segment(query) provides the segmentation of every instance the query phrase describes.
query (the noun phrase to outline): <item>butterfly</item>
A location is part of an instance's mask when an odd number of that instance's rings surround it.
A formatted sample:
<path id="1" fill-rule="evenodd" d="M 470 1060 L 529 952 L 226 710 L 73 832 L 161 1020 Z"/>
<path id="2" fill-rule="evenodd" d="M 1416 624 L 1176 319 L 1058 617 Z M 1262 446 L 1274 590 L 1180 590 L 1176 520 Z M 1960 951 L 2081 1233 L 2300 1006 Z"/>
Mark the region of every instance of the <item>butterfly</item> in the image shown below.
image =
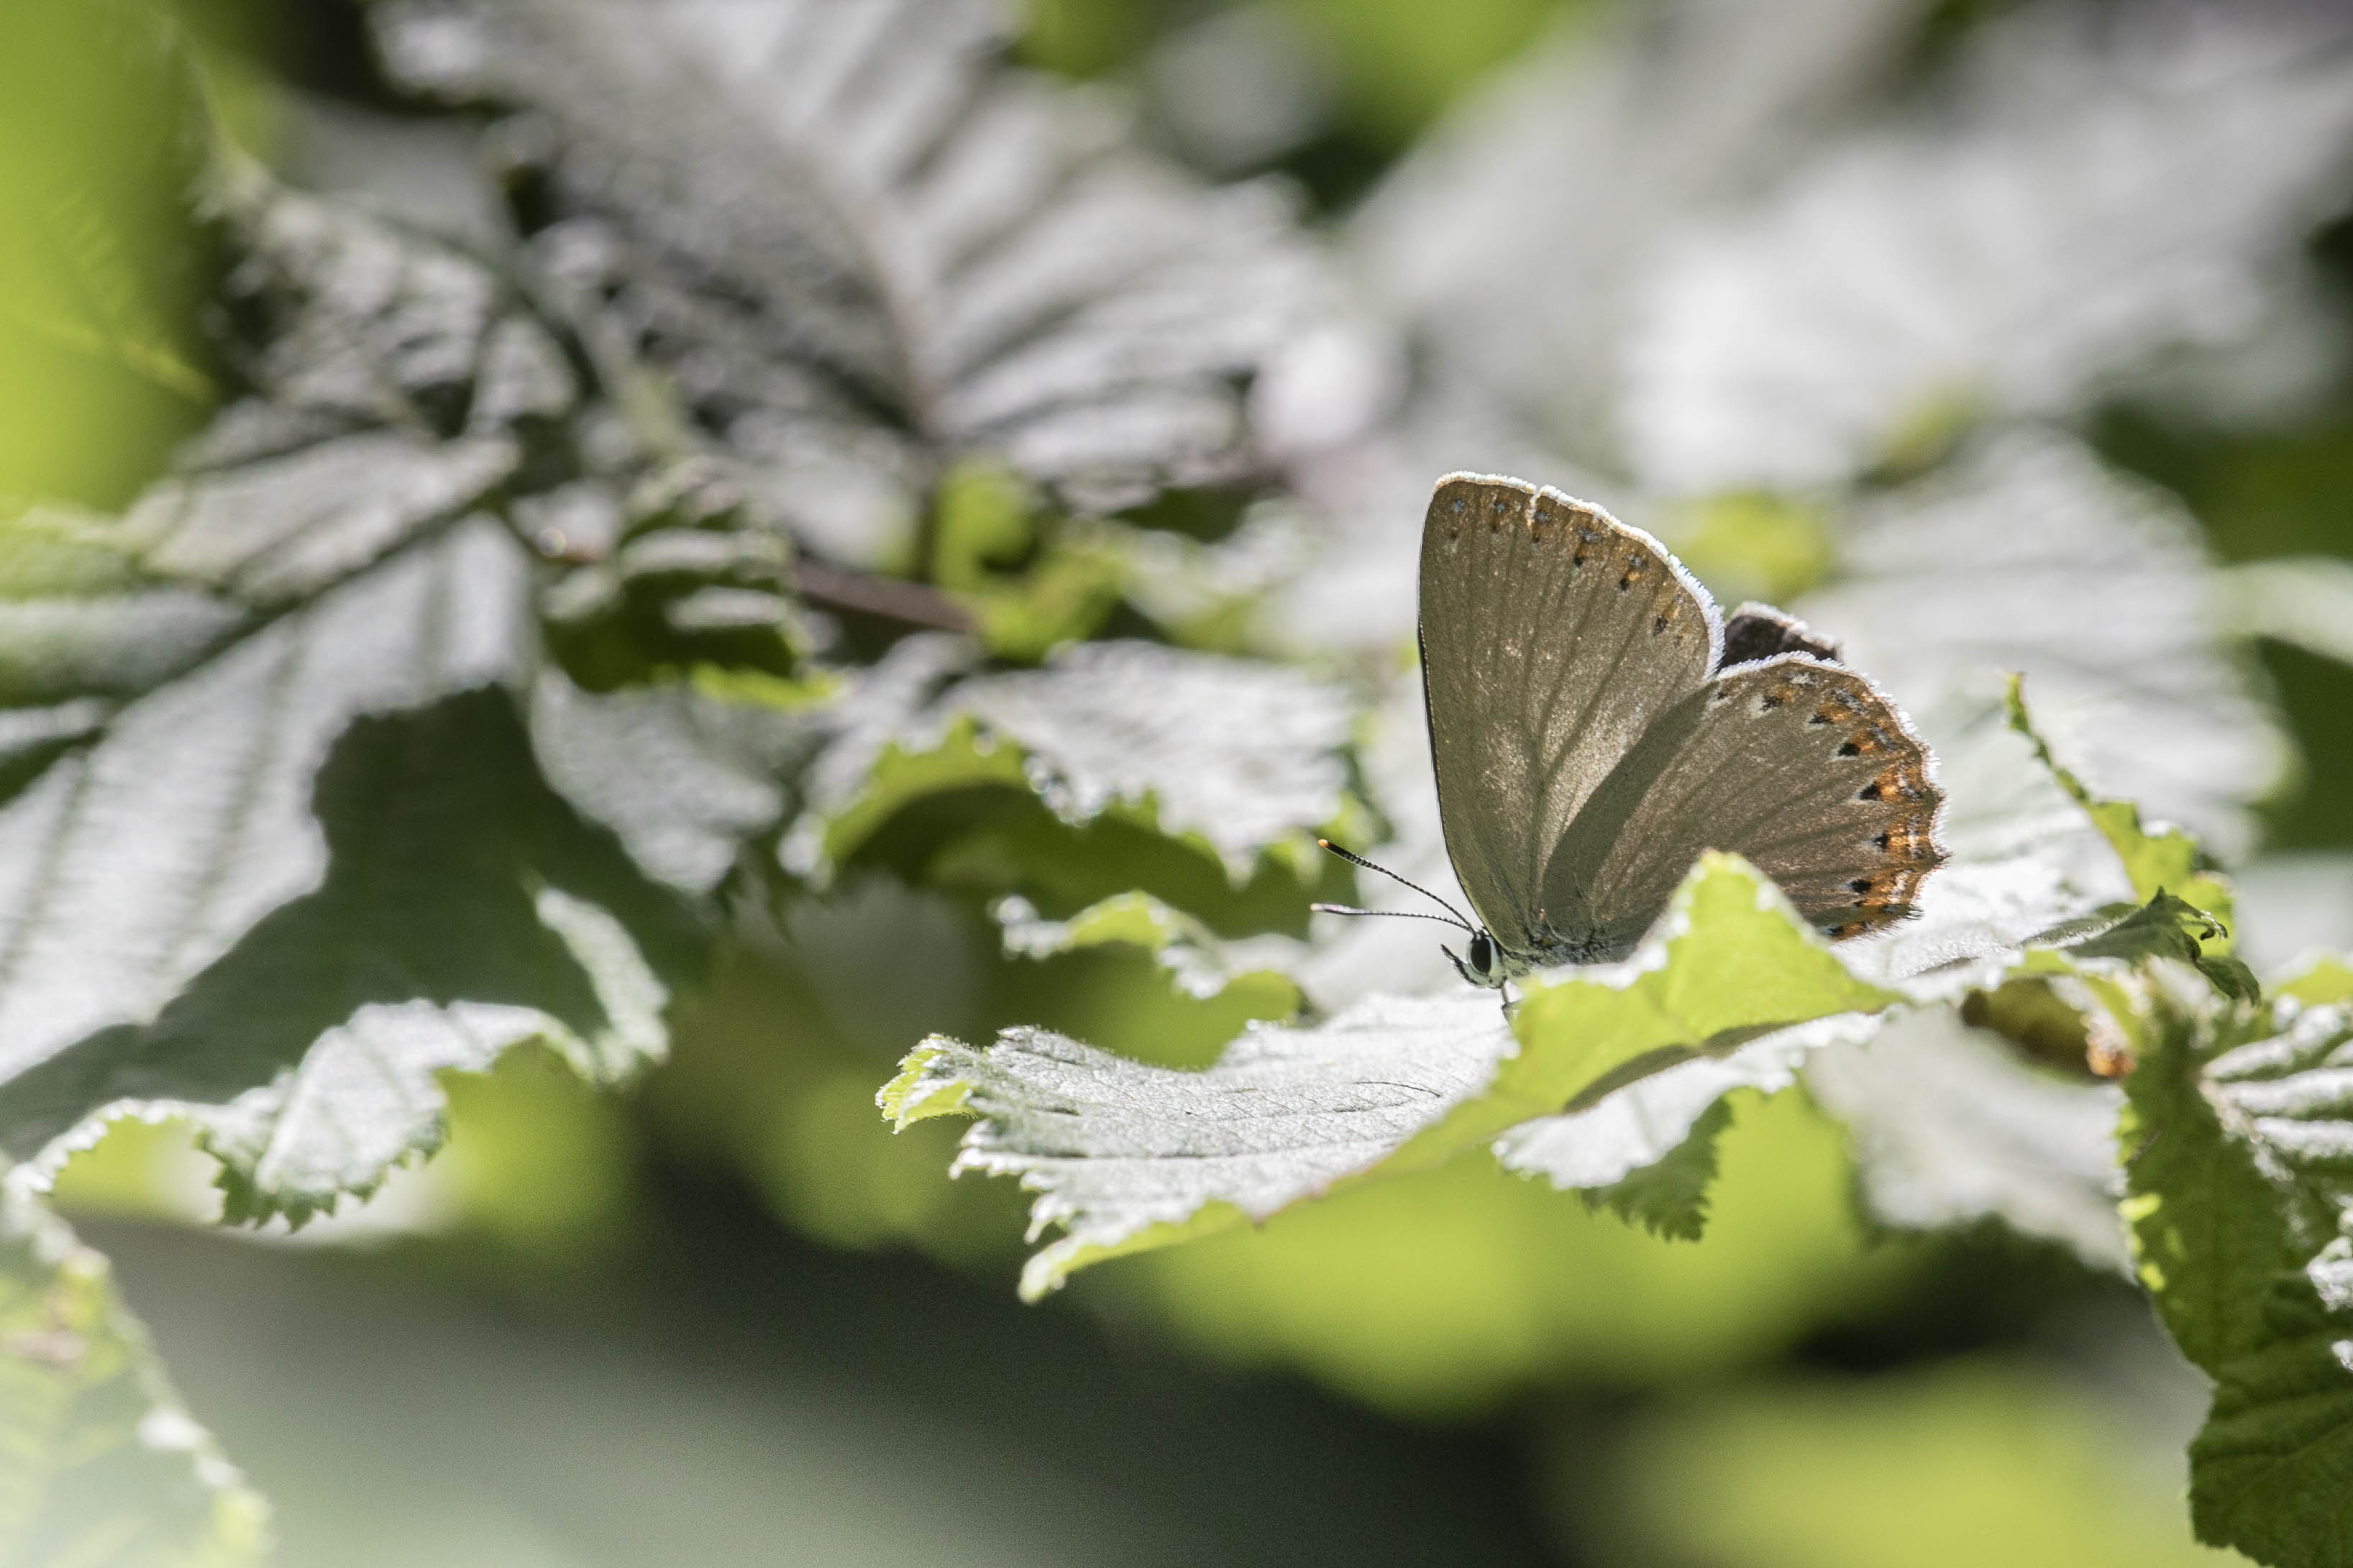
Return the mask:
<path id="1" fill-rule="evenodd" d="M 1710 848 L 1739 853 L 1774 879 L 1804 918 L 1837 940 L 1882 930 L 1911 915 L 1925 879 L 1945 858 L 1935 833 L 1942 800 L 1930 752 L 1904 716 L 1865 677 L 1840 662 L 1838 646 L 1771 606 L 1744 604 L 1725 620 L 1704 588 L 1652 537 L 1559 491 L 1504 478 L 1455 473 L 1438 481 L 1425 520 L 1420 555 L 1419 631 L 1424 693 L 1446 848 L 1476 921 L 1447 903 L 1470 942 L 1451 958 L 1466 981 L 1496 988 L 1537 967 L 1622 959 L 1657 920 L 1698 855 Z"/>

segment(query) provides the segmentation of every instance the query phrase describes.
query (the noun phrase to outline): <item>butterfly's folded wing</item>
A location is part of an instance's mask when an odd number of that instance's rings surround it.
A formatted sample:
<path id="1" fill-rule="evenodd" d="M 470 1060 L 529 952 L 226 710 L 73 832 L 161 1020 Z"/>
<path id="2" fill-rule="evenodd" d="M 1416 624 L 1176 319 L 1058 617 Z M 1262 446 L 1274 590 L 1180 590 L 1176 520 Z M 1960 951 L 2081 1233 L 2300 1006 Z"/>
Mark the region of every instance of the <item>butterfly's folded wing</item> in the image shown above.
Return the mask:
<path id="1" fill-rule="evenodd" d="M 1544 879 L 1546 900 L 1557 917 L 1591 921 L 1604 951 L 1623 952 L 1655 920 L 1698 855 L 1709 847 L 1740 853 L 1775 880 L 1806 918 L 1839 937 L 1876 930 L 1908 915 L 1922 882 L 1943 857 L 1934 837 L 1941 795 L 1930 775 L 1928 752 L 1897 710 L 1861 675 L 1809 656 L 1785 655 L 1725 669 L 1662 720 L 1596 794 L 1560 843 Z"/>
<path id="2" fill-rule="evenodd" d="M 1426 518 L 1420 562 L 1420 623 L 1424 682 L 1444 832 L 1453 865 L 1475 911 L 1508 952 L 1525 956 L 1548 946 L 1556 934 L 1544 921 L 1543 874 L 1557 841 L 1588 798 L 1659 718 L 1701 690 L 1719 650 L 1722 632 L 1712 603 L 1656 541 L 1556 491 L 1494 478 L 1454 474 L 1439 481 Z"/>

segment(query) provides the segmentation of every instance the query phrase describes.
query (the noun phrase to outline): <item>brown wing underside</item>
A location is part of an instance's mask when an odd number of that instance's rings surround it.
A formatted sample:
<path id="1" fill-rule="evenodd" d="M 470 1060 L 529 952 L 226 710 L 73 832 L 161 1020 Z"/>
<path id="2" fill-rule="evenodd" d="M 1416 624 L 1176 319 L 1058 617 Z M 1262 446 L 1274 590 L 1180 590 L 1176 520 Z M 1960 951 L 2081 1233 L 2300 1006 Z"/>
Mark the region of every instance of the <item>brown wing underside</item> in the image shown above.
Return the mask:
<path id="1" fill-rule="evenodd" d="M 1725 670 L 1682 705 L 1606 785 L 1565 837 L 1546 879 L 1546 901 L 1575 927 L 1588 929 L 1599 952 L 1624 952 L 1657 917 L 1697 855 L 1708 847 L 1740 853 L 1774 879 L 1805 917 L 1838 938 L 1880 930 L 1909 915 L 1927 874 L 1945 858 L 1934 837 L 1941 794 L 1932 780 L 1926 749 L 1882 695 L 1855 672 L 1803 655 L 1785 655 Z"/>

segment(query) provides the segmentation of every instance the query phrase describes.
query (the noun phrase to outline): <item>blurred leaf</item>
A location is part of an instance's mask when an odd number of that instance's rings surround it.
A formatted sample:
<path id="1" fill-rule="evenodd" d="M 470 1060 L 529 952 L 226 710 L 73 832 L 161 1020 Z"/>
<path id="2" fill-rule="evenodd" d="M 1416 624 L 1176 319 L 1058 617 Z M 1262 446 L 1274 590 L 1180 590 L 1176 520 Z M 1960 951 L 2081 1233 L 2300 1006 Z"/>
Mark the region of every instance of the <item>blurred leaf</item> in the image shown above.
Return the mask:
<path id="1" fill-rule="evenodd" d="M 539 780 L 509 697 L 493 689 L 465 694 L 416 713 L 358 720 L 319 770 L 313 807 L 325 836 L 323 878 L 252 924 L 144 1016 L 128 1012 L 139 996 L 97 993 L 56 958 L 44 964 L 48 985 L 73 984 L 82 1017 L 50 1000 L 52 1050 L 21 1059 L 0 1091 L 0 1140 L 12 1156 L 53 1163 L 100 1117 L 137 1110 L 186 1116 L 219 1159 L 230 1220 L 285 1215 L 297 1225 L 345 1194 L 372 1192 L 396 1162 L 438 1145 L 441 1134 L 438 1071 L 484 1070 L 508 1047 L 533 1038 L 549 1042 L 586 1078 L 610 1082 L 662 1051 L 667 989 L 652 965 L 675 973 L 686 951 L 686 930 L 663 915 L 617 845 L 580 822 Z M 75 935 L 53 905 L 32 904 L 22 942 L 41 952 Z M 228 863 L 248 877 L 274 868 Z"/>
<path id="2" fill-rule="evenodd" d="M 1042 669 L 973 677 L 934 697 L 934 689 L 962 661 L 953 642 L 913 637 L 901 644 L 839 707 L 841 730 L 809 773 L 808 808 L 786 837 L 786 866 L 804 875 L 822 877 L 905 805 L 925 795 L 987 783 L 1017 784 L 1037 794 L 1060 820 L 1076 825 L 1116 813 L 1199 848 L 1239 887 L 1270 849 L 1304 863 L 1315 857 L 1311 837 L 1344 812 L 1348 708 L 1340 691 L 1291 669 L 1138 643 L 1093 643 L 1065 649 Z"/>
<path id="3" fill-rule="evenodd" d="M 1015 897 L 1002 900 L 992 911 L 1003 928 L 1007 951 L 1035 959 L 1109 944 L 1129 945 L 1150 952 L 1183 993 L 1205 1000 L 1245 986 L 1270 1001 L 1287 998 L 1287 1004 L 1271 1008 L 1271 1016 L 1288 1016 L 1297 1009 L 1301 994 L 1284 972 L 1300 952 L 1300 943 L 1279 935 L 1225 942 L 1195 918 L 1146 893 L 1132 891 L 1098 901 L 1065 921 L 1044 921 L 1027 901 Z"/>
<path id="4" fill-rule="evenodd" d="M 2353 663 L 2353 563 L 2340 558 L 2306 555 L 2243 562 L 2226 568 L 2221 577 L 2223 619 L 2239 636 L 2269 637 L 2342 663 Z"/>
<path id="5" fill-rule="evenodd" d="M 16 1191 L 0 1197 L 0 1560 L 31 1568 L 88 1563 L 142 1568 L 237 1568 L 268 1559 L 269 1509 L 176 1402 L 142 1330 L 117 1300 L 105 1258 L 77 1242 L 67 1226 Z"/>
<path id="6" fill-rule="evenodd" d="M 1800 166 L 1723 221 L 1692 226 L 1649 268 L 1630 346 L 1624 412 L 1634 466 L 1653 485 L 1685 493 L 1749 486 L 1797 490 L 1866 470 L 1960 405 L 1994 416 L 2065 416 L 2110 378 L 2171 351 L 2213 348 L 2253 337 L 2306 233 L 2332 210 L 2353 124 L 2353 40 L 2336 12 L 2239 7 L 2210 26 L 2152 11 L 2109 27 L 2063 7 L 2031 7 L 1975 31 L 1936 102 L 1827 141 Z"/>
<path id="7" fill-rule="evenodd" d="M 302 1220 L 439 1142 L 442 1069 L 482 1069 L 513 1043 L 546 1039 L 588 1077 L 609 1081 L 661 1050 L 667 980 L 689 952 L 687 931 L 617 847 L 546 787 L 508 693 L 529 670 L 531 568 L 509 533 L 479 511 L 527 470 L 576 395 L 565 358 L 492 273 L 460 249 L 229 166 L 214 192 L 238 262 L 223 289 L 224 353 L 251 387 L 117 523 L 36 511 L 8 526 L 13 574 L 0 619 L 12 646 L 16 761 L 0 816 L 0 884 L 10 887 L 0 1005 L 15 1050 L 0 1066 L 0 1146 L 47 1173 L 104 1118 L 132 1108 L 186 1115 L 223 1163 L 229 1218 Z M 769 822 L 783 805 L 744 756 L 691 773 L 676 730 L 638 725 L 635 755 L 617 763 L 610 708 L 586 717 L 543 681 L 544 750 L 660 872 L 699 890 L 716 879 L 738 836 Z M 670 742 L 663 824 L 642 806 L 650 735 Z"/>
<path id="8" fill-rule="evenodd" d="M 1213 1068 L 1193 1075 L 1142 1067 L 1042 1029 L 1010 1029 L 985 1052 L 938 1036 L 911 1055 L 879 1102 L 899 1126 L 945 1113 L 977 1115 L 955 1167 L 1018 1176 L 1039 1195 L 1032 1217 L 1067 1231 L 1024 1270 L 1024 1294 L 1040 1296 L 1085 1263 L 1254 1220 L 1349 1182 L 1435 1166 L 1519 1123 L 1576 1105 L 1696 1055 L 1728 1051 L 1763 1033 L 1827 1014 L 1877 1009 L 1895 997 L 1852 978 L 1763 879 L 1733 857 L 1705 856 L 1633 960 L 1549 983 L 1532 979 L 1509 1029 L 1485 994 L 1373 998 L 1314 1028 L 1254 1027 Z"/>
<path id="9" fill-rule="evenodd" d="M 699 462 L 686 462 L 650 476 L 626 502 L 586 483 L 564 491 L 565 513 L 620 520 L 617 540 L 573 542 L 562 523 L 552 520 L 539 531 L 545 553 L 591 557 L 547 587 L 541 603 L 550 650 L 582 689 L 596 692 L 680 678 L 706 669 L 766 680 L 785 690 L 801 675 L 806 637 L 795 599 L 789 546 L 751 515 L 742 494 Z"/>
<path id="10" fill-rule="evenodd" d="M 628 388 L 639 436 L 661 445 L 711 436 L 735 458 L 751 489 L 820 552 L 865 567 L 883 563 L 922 491 L 958 453 L 983 451 L 1078 505 L 1122 505 L 1166 482 L 1200 483 L 1253 462 L 1236 390 L 1324 286 L 1274 191 L 1209 191 L 1139 154 L 1098 99 L 1005 68 L 995 19 L 984 6 L 943 0 L 887 13 L 854 4 L 713 0 L 681 6 L 406 0 L 374 9 L 392 73 L 421 91 L 527 108 L 544 117 L 501 142 L 536 230 L 530 251 L 617 388 Z"/>
<path id="11" fill-rule="evenodd" d="M 2189 957 L 2194 959 L 2210 942 L 2217 954 L 2228 954 L 2230 944 L 2228 924 L 2233 914 L 2230 886 L 2217 875 L 2220 868 L 2188 832 L 2172 826 L 2152 831 L 2143 826 L 2138 807 L 2131 801 L 2096 798 L 2052 756 L 2046 742 L 2035 731 L 2024 702 L 2022 679 L 2013 675 L 2008 687 L 2007 715 L 2011 728 L 2028 738 L 2038 758 L 2069 796 L 2075 801 L 2115 849 L 2139 897 L 2152 902 L 2168 893 L 2222 924 L 2222 930 L 2204 937 Z"/>
<path id="12" fill-rule="evenodd" d="M 2112 468 L 2063 431 L 2011 427 L 1974 441 L 1929 476 L 1866 495 L 1841 529 L 1838 577 L 1792 607 L 1843 640 L 1847 658 L 1903 701 L 1948 765 L 1985 699 L 2007 673 L 2023 672 L 2034 698 L 2038 724 L 2100 795 L 2124 795 L 2190 827 L 2225 857 L 2242 854 L 2254 826 L 2247 805 L 2275 785 L 2291 758 L 2284 738 L 2214 613 L 2214 576 L 2195 520 L 2174 497 Z"/>
<path id="13" fill-rule="evenodd" d="M 2126 1089 L 2128 1108 L 2122 1132 L 2130 1195 L 2125 1205 L 2141 1278 L 2177 1345 L 2215 1380 L 2213 1406 L 2191 1449 L 2191 1510 L 2201 1540 L 2237 1547 L 2262 1563 L 2325 1568 L 2353 1562 L 2337 1479 L 2353 1463 L 2353 1192 L 2344 1174 L 2353 1128 L 2347 1090 L 2353 1029 L 2341 1007 L 2316 1006 L 2283 1017 L 2271 1009 L 2221 1005 L 2180 971 L 2156 990 Z"/>
<path id="14" fill-rule="evenodd" d="M 553 785 L 582 813 L 614 831 L 646 874 L 691 894 L 710 893 L 735 865 L 744 844 L 775 826 L 784 815 L 789 793 L 780 780 L 818 744 L 817 724 L 805 714 L 779 710 L 766 702 L 712 697 L 705 681 L 630 688 L 602 694 L 580 690 L 555 669 L 542 669 L 531 690 L 530 728 L 534 757 Z"/>
<path id="15" fill-rule="evenodd" d="M 2123 1186 L 2113 1142 L 2121 1093 L 2115 1086 L 2033 1070 L 1991 1034 L 1968 1026 L 1950 1008 L 1934 1007 L 1898 1016 L 1870 1041 L 1836 1044 L 1807 1062 L 1806 1085 L 1824 1109 L 1846 1122 L 1870 1212 L 1882 1224 L 1906 1229 L 1959 1228 L 1994 1215 L 2018 1232 L 2060 1243 L 2093 1268 L 2121 1272 L 2127 1267 L 2125 1237 L 2114 1207 Z"/>

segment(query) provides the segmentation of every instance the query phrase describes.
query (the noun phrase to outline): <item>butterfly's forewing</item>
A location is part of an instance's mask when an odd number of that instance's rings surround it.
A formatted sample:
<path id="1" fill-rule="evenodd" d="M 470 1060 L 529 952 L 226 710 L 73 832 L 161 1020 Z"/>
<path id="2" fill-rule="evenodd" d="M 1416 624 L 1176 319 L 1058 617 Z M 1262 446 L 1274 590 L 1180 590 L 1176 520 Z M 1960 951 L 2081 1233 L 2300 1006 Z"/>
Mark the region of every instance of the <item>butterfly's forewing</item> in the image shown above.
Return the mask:
<path id="1" fill-rule="evenodd" d="M 1475 911 L 1508 953 L 1524 958 L 1547 948 L 1558 934 L 1546 925 L 1542 888 L 1546 864 L 1579 808 L 1659 718 L 1702 690 L 1721 644 L 1715 606 L 1654 540 L 1563 495 L 1507 479 L 1457 474 L 1440 480 L 1426 518 L 1420 562 L 1420 622 L 1424 683 L 1444 833 L 1452 863 Z"/>
<path id="2" fill-rule="evenodd" d="M 1931 776 L 1926 749 L 1891 704 L 1862 676 L 1807 655 L 1782 655 L 1727 668 L 1667 714 L 1599 791 L 1564 837 L 1545 879 L 1546 898 L 1558 919 L 1589 921 L 1602 952 L 1623 952 L 1655 920 L 1700 851 L 1714 848 L 1741 853 L 1776 881 L 1803 915 L 1835 936 L 1859 935 L 1905 918 L 1928 872 L 1944 858 L 1934 836 L 1941 795 Z"/>

